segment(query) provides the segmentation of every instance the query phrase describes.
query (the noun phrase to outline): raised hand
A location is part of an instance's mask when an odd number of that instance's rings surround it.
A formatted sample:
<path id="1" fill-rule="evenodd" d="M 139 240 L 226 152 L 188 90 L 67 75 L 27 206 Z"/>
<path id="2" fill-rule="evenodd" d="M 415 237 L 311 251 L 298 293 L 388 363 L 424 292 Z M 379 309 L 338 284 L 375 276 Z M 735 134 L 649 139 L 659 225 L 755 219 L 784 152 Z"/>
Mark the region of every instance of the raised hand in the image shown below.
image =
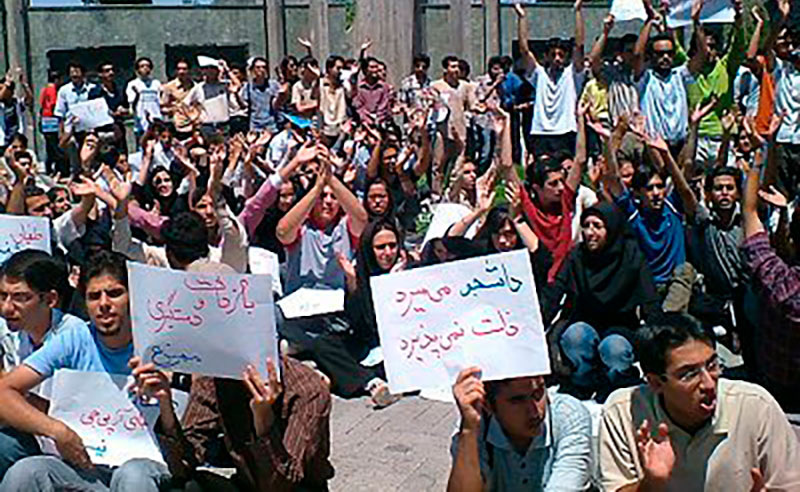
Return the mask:
<path id="1" fill-rule="evenodd" d="M 693 0 L 691 12 L 691 19 L 696 23 L 700 23 L 700 16 L 706 0 Z"/>
<path id="2" fill-rule="evenodd" d="M 614 15 L 610 14 L 608 14 L 604 19 L 603 32 L 607 35 L 611 32 L 613 28 L 615 23 L 615 19 Z"/>
<path id="3" fill-rule="evenodd" d="M 356 270 L 354 265 L 352 261 L 347 258 L 343 253 L 337 251 L 336 255 L 337 261 L 339 265 L 344 273 L 347 279 L 348 283 L 352 282 L 356 282 L 357 278 Z"/>
<path id="4" fill-rule="evenodd" d="M 791 0 L 777 0 L 777 6 L 780 13 L 784 20 L 788 18 L 791 11 Z"/>
<path id="5" fill-rule="evenodd" d="M 137 356 L 132 358 L 128 364 L 132 371 L 135 381 L 132 388 L 138 397 L 153 397 L 157 399 L 160 405 L 166 405 L 171 406 L 172 402 L 171 397 L 170 380 L 169 376 L 162 371 L 158 370 L 154 363 L 143 364 L 141 358 Z"/>
<path id="6" fill-rule="evenodd" d="M 658 427 L 657 434 L 654 438 L 651 433 L 651 425 L 649 421 L 645 420 L 637 431 L 636 438 L 638 451 L 646 477 L 658 483 L 666 483 L 669 479 L 675 464 L 675 453 L 672 447 L 667 424 L 662 422 Z"/>
<path id="7" fill-rule="evenodd" d="M 361 44 L 360 49 L 361 52 L 365 52 L 371 47 L 373 43 L 371 39 L 368 38 Z"/>
<path id="8" fill-rule="evenodd" d="M 517 3 L 514 4 L 514 9 L 517 15 L 521 18 L 526 17 L 526 13 L 524 9 L 521 4 Z"/>
<path id="9" fill-rule="evenodd" d="M 513 218 L 519 217 L 522 211 L 520 189 L 519 185 L 515 182 L 511 180 L 506 180 L 505 187 L 505 198 L 509 205 L 509 210 L 512 217 Z"/>
<path id="10" fill-rule="evenodd" d="M 97 136 L 90 133 L 85 138 L 80 151 L 80 160 L 82 167 L 87 167 L 90 162 L 95 158 L 99 150 L 99 140 Z"/>
<path id="11" fill-rule="evenodd" d="M 695 107 L 690 116 L 690 125 L 696 125 L 712 111 L 715 107 L 718 101 L 717 97 L 712 97 L 710 101 L 705 105 L 698 103 Z"/>
<path id="12" fill-rule="evenodd" d="M 97 185 L 92 181 L 83 176 L 79 176 L 79 181 L 71 183 L 70 189 L 74 195 L 82 197 L 91 195 L 95 195 L 97 190 Z"/>
<path id="13" fill-rule="evenodd" d="M 760 14 L 760 9 L 758 5 L 754 5 L 751 9 L 751 14 L 754 20 L 757 24 L 764 24 L 764 20 Z"/>
<path id="14" fill-rule="evenodd" d="M 787 208 L 788 202 L 786 196 L 779 192 L 774 186 L 770 185 L 768 191 L 764 190 L 758 190 L 758 194 L 761 199 L 770 204 L 776 207 L 781 208 Z"/>
<path id="15" fill-rule="evenodd" d="M 304 38 L 298 37 L 297 40 L 299 44 L 300 44 L 310 52 L 313 48 L 312 44 L 308 38 Z"/>
<path id="16" fill-rule="evenodd" d="M 453 394 L 458 406 L 461 417 L 461 426 L 462 430 L 468 430 L 474 432 L 478 432 L 480 428 L 482 409 L 485 403 L 486 391 L 480 377 L 481 369 L 477 367 L 471 367 L 461 371 L 458 376 L 456 382 L 453 387 Z"/>
<path id="17" fill-rule="evenodd" d="M 268 381 L 264 383 L 258 371 L 250 364 L 243 374 L 243 380 L 245 385 L 250 392 L 251 396 L 250 404 L 256 435 L 263 438 L 270 430 L 274 421 L 274 416 L 273 405 L 282 392 L 282 386 L 278 379 L 274 363 L 271 358 L 267 358 Z"/>

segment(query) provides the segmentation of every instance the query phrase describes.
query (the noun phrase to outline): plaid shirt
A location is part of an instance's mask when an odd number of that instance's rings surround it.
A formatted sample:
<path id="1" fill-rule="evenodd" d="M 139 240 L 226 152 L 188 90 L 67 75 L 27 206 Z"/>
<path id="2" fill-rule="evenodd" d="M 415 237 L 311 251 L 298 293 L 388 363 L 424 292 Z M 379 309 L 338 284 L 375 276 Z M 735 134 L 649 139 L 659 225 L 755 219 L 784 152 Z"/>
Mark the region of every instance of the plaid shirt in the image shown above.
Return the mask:
<path id="1" fill-rule="evenodd" d="M 330 393 L 316 372 L 289 357 L 283 365 L 281 375 L 284 391 L 274 406 L 275 420 L 268 434 L 260 439 L 255 436 L 252 414 L 249 405 L 251 395 L 242 381 L 196 377 L 192 384 L 190 399 L 180 427 L 174 435 L 166 435 L 159 424 L 156 429 L 166 461 L 173 476 L 180 480 L 192 479 L 198 466 L 202 465 L 217 436 L 223 434 L 225 445 L 237 470 L 233 479 L 241 491 L 327 490 L 327 480 L 333 476 L 333 469 L 328 459 L 330 452 L 330 438 L 329 421 L 331 406 Z"/>
<path id="2" fill-rule="evenodd" d="M 741 247 L 761 298 L 766 305 L 762 312 L 761 324 L 755 331 L 755 340 L 757 364 L 756 369 L 766 381 L 787 391 L 791 388 L 796 393 L 800 388 L 800 380 L 797 376 L 797 369 L 800 365 L 800 268 L 788 266 L 772 249 L 766 232 L 760 232 L 744 241 Z"/>

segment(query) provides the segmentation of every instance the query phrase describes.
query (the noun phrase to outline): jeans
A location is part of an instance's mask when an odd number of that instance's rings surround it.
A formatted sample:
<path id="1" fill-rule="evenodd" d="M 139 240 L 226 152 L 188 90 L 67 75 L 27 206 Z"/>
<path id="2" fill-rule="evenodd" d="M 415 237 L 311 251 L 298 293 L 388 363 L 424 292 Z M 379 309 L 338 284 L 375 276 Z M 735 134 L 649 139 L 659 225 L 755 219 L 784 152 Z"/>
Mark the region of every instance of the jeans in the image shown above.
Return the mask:
<path id="1" fill-rule="evenodd" d="M 585 390 L 592 389 L 602 391 L 631 385 L 638 383 L 638 370 L 633 366 L 634 360 L 633 346 L 624 336 L 617 334 L 610 334 L 601 339 L 596 330 L 586 322 L 578 322 L 569 326 L 562 335 L 560 341 L 563 352 L 573 365 L 575 369 L 571 375 L 571 381 L 574 386 Z"/>
<path id="2" fill-rule="evenodd" d="M 494 131 L 491 127 L 487 128 L 476 126 L 476 149 L 475 159 L 478 169 L 478 175 L 481 175 L 487 171 L 493 160 L 496 142 Z"/>
<path id="3" fill-rule="evenodd" d="M 20 432 L 10 427 L 0 429 L 0 479 L 1 481 L 6 472 L 13 464 L 22 459 L 31 456 L 40 454 L 40 450 L 38 444 L 32 435 Z"/>
<path id="4" fill-rule="evenodd" d="M 89 471 L 75 469 L 58 457 L 46 455 L 30 457 L 20 460 L 9 469 L 0 485 L 0 492 L 53 492 L 57 490 L 77 490 L 97 492 L 156 492 L 168 485 L 171 478 L 167 466 L 148 459 L 131 459 L 118 468 L 98 467 Z"/>

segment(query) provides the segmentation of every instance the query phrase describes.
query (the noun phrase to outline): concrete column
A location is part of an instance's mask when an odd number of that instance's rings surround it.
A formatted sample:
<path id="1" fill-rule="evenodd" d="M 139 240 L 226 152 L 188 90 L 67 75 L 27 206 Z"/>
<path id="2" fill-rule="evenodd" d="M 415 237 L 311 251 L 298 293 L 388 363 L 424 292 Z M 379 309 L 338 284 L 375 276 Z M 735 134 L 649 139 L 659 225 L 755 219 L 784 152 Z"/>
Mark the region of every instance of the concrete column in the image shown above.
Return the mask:
<path id="1" fill-rule="evenodd" d="M 313 54 L 318 59 L 321 69 L 324 70 L 324 64 L 329 54 L 330 49 L 329 38 L 328 15 L 328 0 L 310 0 L 309 21 L 310 32 L 309 37 L 314 49 Z"/>
<path id="2" fill-rule="evenodd" d="M 450 41 L 447 52 L 471 61 L 472 57 L 470 38 L 470 16 L 471 0 L 450 0 L 449 15 Z"/>
<path id="3" fill-rule="evenodd" d="M 484 0 L 486 30 L 486 50 L 489 57 L 497 55 L 501 53 L 500 34 L 501 30 L 500 27 L 499 4 L 499 0 Z"/>
<path id="4" fill-rule="evenodd" d="M 275 66 L 277 66 L 286 52 L 285 39 L 284 12 L 284 0 L 263 0 L 266 10 L 266 19 L 267 57 L 271 73 Z"/>
<path id="5" fill-rule="evenodd" d="M 415 18 L 415 0 L 358 0 L 357 5 L 357 11 L 353 31 L 352 45 L 355 54 L 365 39 L 370 38 L 374 43 L 368 53 L 386 62 L 388 71 L 388 79 L 392 84 L 397 85 L 403 76 L 410 72 L 413 54 Z"/>
<path id="6" fill-rule="evenodd" d="M 24 7 L 23 0 L 4 0 L 4 7 L 6 11 L 6 31 L 7 35 L 6 42 L 8 69 L 11 73 L 14 79 L 18 81 L 19 69 L 25 74 L 25 79 L 29 84 L 32 79 L 31 74 L 27 72 L 28 65 L 26 54 Z M 30 142 L 34 142 L 34 121 L 30 113 L 25 117 L 26 123 L 26 127 L 22 131 L 28 138 Z M 21 87 L 17 87 L 16 91 L 16 95 L 21 96 L 23 92 Z M 37 100 L 35 93 L 34 100 Z"/>

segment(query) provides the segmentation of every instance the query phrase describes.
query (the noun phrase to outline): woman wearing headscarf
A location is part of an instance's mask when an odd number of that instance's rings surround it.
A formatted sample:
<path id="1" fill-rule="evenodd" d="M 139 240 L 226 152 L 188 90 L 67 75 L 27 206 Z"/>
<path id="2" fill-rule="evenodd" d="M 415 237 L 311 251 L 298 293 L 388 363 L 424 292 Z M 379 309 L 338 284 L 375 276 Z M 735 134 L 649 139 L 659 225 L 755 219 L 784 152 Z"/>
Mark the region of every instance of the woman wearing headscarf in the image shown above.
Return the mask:
<path id="1" fill-rule="evenodd" d="M 597 391 L 597 400 L 603 400 L 611 390 L 637 383 L 639 377 L 638 370 L 633 366 L 634 356 L 632 336 L 642 319 L 659 309 L 659 302 L 652 275 L 635 237 L 627 228 L 622 212 L 609 202 L 603 202 L 585 210 L 581 217 L 583 241 L 570 255 L 545 303 L 545 322 L 551 322 L 561 308 L 561 319 L 567 322 L 568 326 L 559 339 L 561 349 L 574 368 L 569 381 L 564 384 L 564 391 L 585 399 Z"/>

